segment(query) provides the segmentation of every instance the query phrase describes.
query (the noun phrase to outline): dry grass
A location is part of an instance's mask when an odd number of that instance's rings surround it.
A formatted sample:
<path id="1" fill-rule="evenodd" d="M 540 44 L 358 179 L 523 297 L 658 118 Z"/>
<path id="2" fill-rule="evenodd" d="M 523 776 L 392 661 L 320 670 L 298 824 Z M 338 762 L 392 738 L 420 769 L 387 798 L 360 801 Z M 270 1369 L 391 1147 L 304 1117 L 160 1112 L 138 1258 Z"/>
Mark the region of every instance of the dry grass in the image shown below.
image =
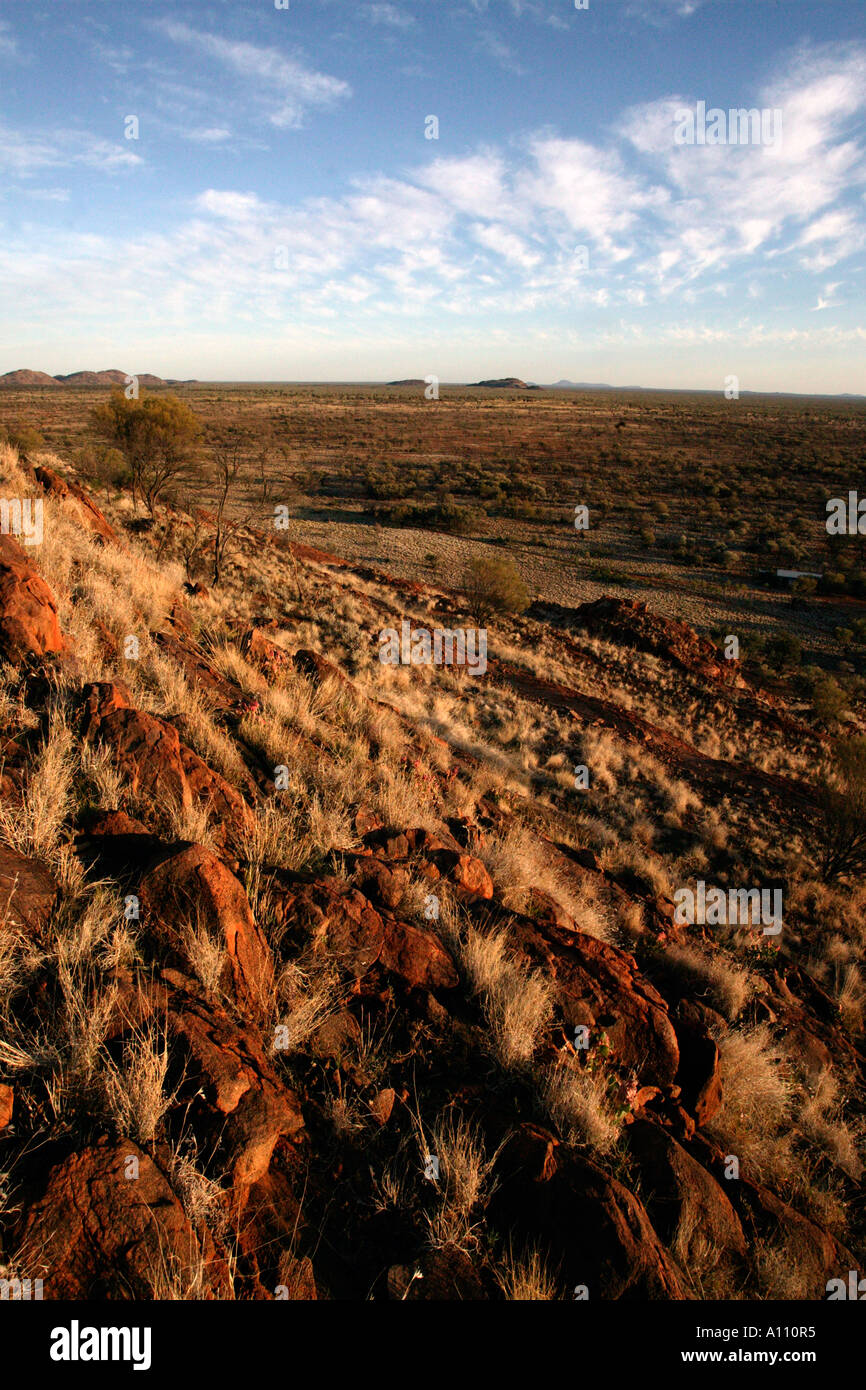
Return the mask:
<path id="1" fill-rule="evenodd" d="M 544 1256 L 536 1246 L 532 1246 L 517 1256 L 510 1246 L 497 1273 L 497 1280 L 507 1301 L 557 1301 L 559 1296 L 556 1282 L 547 1265 Z"/>
<path id="2" fill-rule="evenodd" d="M 720 1051 L 723 1100 L 721 1109 L 708 1125 L 709 1133 L 731 1153 L 738 1157 L 741 1167 L 760 1180 L 779 1185 L 792 1180 L 797 1167 L 792 1148 L 791 1122 L 793 1113 L 793 1086 L 787 1061 L 766 1024 L 726 1032 L 717 1039 Z"/>
<path id="3" fill-rule="evenodd" d="M 490 1049 L 504 1068 L 525 1065 L 530 1061 L 553 1014 L 553 993 L 551 983 L 538 972 L 526 970 L 518 963 L 505 930 L 482 932 L 469 923 L 460 943 L 460 959 L 474 993 L 480 996 L 487 1026 Z"/>
<path id="4" fill-rule="evenodd" d="M 492 1195 L 491 1177 L 497 1154 L 488 1157 L 480 1130 L 461 1115 L 449 1111 L 437 1119 L 428 1131 L 418 1116 L 415 1121 L 417 1144 L 422 1174 L 431 1156 L 438 1159 L 439 1175 L 434 1184 L 437 1193 L 434 1208 L 427 1216 L 429 1242 L 436 1248 L 451 1246 L 464 1248 L 472 1243 L 486 1203 Z"/>
<path id="5" fill-rule="evenodd" d="M 524 827 L 513 823 L 504 833 L 488 835 L 473 846 L 473 850 L 484 862 L 493 880 L 497 895 L 505 906 L 521 913 L 532 912 L 535 890 L 548 895 L 574 920 L 578 929 L 601 940 L 610 940 L 613 934 L 613 924 L 589 880 L 584 881 L 579 890 L 551 863 L 550 850 Z"/>
<path id="6" fill-rule="evenodd" d="M 169 1047 L 167 1038 L 152 1028 L 135 1029 L 124 1045 L 122 1060 L 119 1066 L 109 1060 L 103 1066 L 103 1085 L 108 1110 L 115 1122 L 119 1134 L 147 1145 L 157 1138 L 163 1117 L 170 1108 L 174 1097 L 166 1091 L 166 1081 L 169 1065 Z"/>
<path id="7" fill-rule="evenodd" d="M 338 1010 L 341 993 L 338 978 L 328 963 L 324 968 L 302 968 L 292 960 L 284 965 L 276 980 L 273 1006 L 275 1049 L 278 1055 L 296 1052 L 303 1048 L 320 1026 Z"/>
<path id="8" fill-rule="evenodd" d="M 75 761 L 73 732 L 61 707 L 54 706 L 50 715 L 48 732 L 27 767 L 22 806 L 18 807 L 6 801 L 0 802 L 0 834 L 5 842 L 25 856 L 44 859 L 50 864 L 55 863 L 61 843 L 63 826 L 72 804 L 72 787 Z"/>
<path id="9" fill-rule="evenodd" d="M 739 1017 L 752 993 L 753 985 L 749 971 L 745 968 L 735 965 L 728 956 L 720 952 L 707 954 L 693 947 L 670 945 L 665 953 L 665 965 L 688 982 L 694 990 L 707 996 L 710 1003 L 732 1021 Z"/>
<path id="10" fill-rule="evenodd" d="M 570 1060 L 547 1071 L 543 1079 L 541 1094 L 543 1105 L 567 1142 L 584 1146 L 595 1154 L 606 1155 L 613 1149 L 621 1133 L 621 1121 L 616 1115 L 609 1093 L 609 1080 L 604 1074 Z"/>

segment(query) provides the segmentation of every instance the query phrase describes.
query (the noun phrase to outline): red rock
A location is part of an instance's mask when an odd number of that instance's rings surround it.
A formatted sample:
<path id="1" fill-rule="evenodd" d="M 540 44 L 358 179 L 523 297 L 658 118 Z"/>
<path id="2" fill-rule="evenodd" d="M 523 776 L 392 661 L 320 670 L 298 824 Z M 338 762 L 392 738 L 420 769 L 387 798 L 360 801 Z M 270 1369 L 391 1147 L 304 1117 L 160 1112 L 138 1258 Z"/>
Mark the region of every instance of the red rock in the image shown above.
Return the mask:
<path id="1" fill-rule="evenodd" d="M 251 628 L 242 635 L 239 642 L 239 651 L 252 664 L 256 665 L 266 672 L 272 675 L 285 668 L 289 661 L 289 652 L 271 641 L 260 628 Z"/>
<path id="2" fill-rule="evenodd" d="M 721 683 L 742 687 L 746 684 L 739 674 L 737 662 L 726 661 L 716 647 L 683 622 L 669 619 L 652 612 L 645 603 L 606 596 L 580 605 L 575 614 L 590 631 L 602 633 L 630 647 L 664 657 L 685 671 L 698 673 Z"/>
<path id="3" fill-rule="evenodd" d="M 720 1049 L 708 1031 L 698 1011 L 687 1001 L 682 1001 L 674 1024 L 680 1051 L 680 1063 L 676 1079 L 682 1090 L 683 1107 L 692 1114 L 698 1127 L 709 1122 L 721 1107 L 723 1098 Z"/>
<path id="4" fill-rule="evenodd" d="M 549 1130 L 530 1122 L 524 1122 L 508 1136 L 501 1158 L 500 1168 L 512 1175 L 521 1175 L 537 1182 L 548 1182 L 557 1170 L 556 1152 L 560 1142 Z"/>
<path id="5" fill-rule="evenodd" d="M 211 812 L 215 834 L 225 843 L 233 829 L 238 830 L 249 823 L 251 812 L 241 795 L 181 741 L 175 728 L 166 721 L 131 707 L 128 692 L 119 682 L 85 685 L 80 732 L 84 740 L 98 739 L 112 749 L 116 765 L 134 792 L 160 806 L 175 802 L 185 810 L 204 804 Z"/>
<path id="6" fill-rule="evenodd" d="M 277 1290 L 280 1298 L 290 1301 L 317 1301 L 317 1290 L 312 1260 L 308 1257 L 299 1258 L 286 1251 L 283 1256 L 278 1273 L 278 1281 Z"/>
<path id="7" fill-rule="evenodd" d="M 249 1189 L 237 1235 L 239 1251 L 258 1274 L 263 1286 L 258 1296 L 272 1300 L 276 1298 L 288 1301 L 313 1301 L 317 1299 L 316 1283 L 312 1261 L 295 1253 L 299 1241 L 304 1233 L 303 1208 L 296 1195 L 290 1175 L 273 1167 Z"/>
<path id="8" fill-rule="evenodd" d="M 658 1087 L 652 1086 L 643 1086 L 636 1093 L 631 1102 L 631 1107 L 633 1112 L 641 1111 L 644 1107 L 661 1098 L 662 1093 Z"/>
<path id="9" fill-rule="evenodd" d="M 370 805 L 363 805 L 358 807 L 354 820 L 355 833 L 362 839 L 372 832 L 382 828 L 383 823 Z"/>
<path id="10" fill-rule="evenodd" d="M 429 855 L 438 850 L 453 850 L 459 852 L 461 847 L 450 832 L 439 833 L 423 827 L 410 829 L 405 832 L 406 839 L 411 853 Z"/>
<path id="11" fill-rule="evenodd" d="M 302 649 L 294 653 L 292 659 L 295 669 L 312 680 L 316 683 L 332 678 L 341 683 L 349 684 L 348 679 L 343 671 L 318 653 L 307 649 Z"/>
<path id="12" fill-rule="evenodd" d="M 369 1103 L 370 1110 L 377 1122 L 381 1125 L 386 1124 L 391 1115 L 396 1098 L 394 1088 L 385 1088 L 377 1093 Z"/>
<path id="13" fill-rule="evenodd" d="M 371 848 L 379 851 L 385 859 L 399 861 L 407 859 L 409 855 L 409 840 L 407 834 L 391 828 L 385 827 L 368 833 L 364 837 L 364 843 Z"/>
<path id="14" fill-rule="evenodd" d="M 449 878 L 458 889 L 468 894 L 487 900 L 492 899 L 494 891 L 493 882 L 487 870 L 481 861 L 468 854 L 447 850 L 434 852 L 432 857 L 443 876 Z"/>
<path id="15" fill-rule="evenodd" d="M 39 861 L 26 858 L 8 846 L 0 845 L 0 933 L 6 928 L 39 933 L 47 924 L 58 898 L 58 885 L 44 864 Z"/>
<path id="16" fill-rule="evenodd" d="M 30 1278 L 44 1279 L 44 1298 L 53 1300 L 130 1299 L 148 1300 L 165 1294 L 170 1281 L 181 1297 L 189 1295 L 201 1272 L 204 1297 L 230 1297 L 229 1274 L 208 1233 L 197 1236 L 163 1173 L 153 1159 L 132 1142 L 124 1139 L 116 1142 L 103 1141 L 61 1161 L 50 1171 L 44 1194 L 30 1206 L 23 1224 L 20 1259 Z M 129 1176 L 134 1171 L 129 1159 L 137 1160 L 138 1176 Z"/>
<path id="17" fill-rule="evenodd" d="M 530 891 L 532 902 L 532 914 L 542 920 L 553 924 L 565 930 L 576 930 L 576 925 L 573 919 L 550 894 L 543 890 L 533 887 Z"/>
<path id="18" fill-rule="evenodd" d="M 565 1022 L 573 1031 L 575 1025 L 589 1026 L 591 1047 L 605 1036 L 617 1061 L 634 1070 L 641 1083 L 665 1086 L 673 1080 L 679 1065 L 679 1049 L 665 1000 L 638 971 L 634 957 L 615 947 L 580 932 L 568 932 L 552 924 L 531 922 L 528 918 L 515 918 L 511 934 L 529 966 L 541 969 L 554 986 L 556 1000 Z"/>
<path id="19" fill-rule="evenodd" d="M 266 1011 L 273 984 L 273 963 L 267 942 L 254 920 L 245 891 L 237 878 L 210 850 L 198 845 L 182 848 L 164 859 L 142 877 L 139 892 L 146 926 L 152 937 L 165 936 L 176 954 L 185 959 L 181 922 L 199 919 L 212 937 L 223 944 L 226 957 L 219 985 L 244 1009 L 258 1015 Z"/>
<path id="20" fill-rule="evenodd" d="M 104 542 L 117 543 L 118 537 L 101 511 L 86 492 L 75 480 L 64 478 L 49 468 L 42 466 L 36 466 L 33 474 L 47 496 L 56 498 L 68 504 L 85 526 Z"/>
<path id="21" fill-rule="evenodd" d="M 157 985 L 153 1003 L 163 1010 L 172 1047 L 178 1049 L 183 1065 L 183 1082 L 177 1105 L 187 1113 L 207 1159 L 219 1173 L 229 1173 L 234 1186 L 243 1188 L 258 1181 L 266 1175 L 278 1137 L 296 1135 L 303 1127 L 303 1117 L 297 1095 L 282 1084 L 258 1041 L 256 1030 L 236 1024 L 200 987 L 172 971 L 164 971 L 161 977 L 165 992 Z"/>
<path id="22" fill-rule="evenodd" d="M 143 823 L 131 817 L 123 810 L 99 811 L 87 824 L 87 831 L 89 835 L 100 837 L 129 836 L 150 836 L 147 828 Z"/>
<path id="23" fill-rule="evenodd" d="M 327 956 L 349 973 L 359 979 L 378 961 L 384 941 L 384 930 L 381 916 L 357 889 L 348 887 L 342 880 L 329 878 L 317 881 L 281 895 L 276 904 L 277 921 L 289 925 L 296 923 L 310 935 L 315 953 Z"/>
<path id="24" fill-rule="evenodd" d="M 98 731 L 103 720 L 116 711 L 132 709 L 131 694 L 127 686 L 120 681 L 87 684 L 83 689 L 79 728 L 79 733 L 83 741 L 92 738 Z"/>
<path id="25" fill-rule="evenodd" d="M 858 1269 L 859 1263 L 853 1253 L 826 1231 L 777 1197 L 761 1184 L 753 1182 L 741 1174 L 740 1179 L 726 1184 L 746 1223 L 760 1238 L 771 1238 L 775 1247 L 784 1251 L 784 1261 L 790 1271 L 796 1291 L 792 1293 L 786 1288 L 771 1291 L 771 1296 L 818 1300 L 826 1298 L 826 1285 L 829 1278 L 843 1278 L 847 1285 L 848 1271 Z"/>
<path id="26" fill-rule="evenodd" d="M 1 534 L 0 539 L 0 655 L 14 663 L 30 657 L 42 657 L 67 652 L 68 646 L 61 632 L 56 604 L 52 593 L 23 549 L 11 534 Z"/>
<path id="27" fill-rule="evenodd" d="M 399 867 L 391 868 L 384 861 L 364 855 L 356 857 L 353 879 L 363 893 L 367 897 L 379 907 L 391 910 L 398 908 L 408 888 L 409 876 L 405 869 Z"/>
<path id="28" fill-rule="evenodd" d="M 460 980 L 450 956 L 436 936 L 422 928 L 403 922 L 386 920 L 383 946 L 380 958 L 383 965 L 402 979 L 410 988 L 441 989 L 454 988 Z"/>
<path id="29" fill-rule="evenodd" d="M 746 1253 L 746 1240 L 739 1220 L 727 1195 L 713 1177 L 664 1129 L 647 1119 L 638 1119 L 628 1129 L 629 1146 L 640 1165 L 642 1199 L 657 1231 L 669 1246 L 678 1242 L 683 1258 L 699 1253 L 702 1246 L 732 1251 L 743 1257 Z"/>
<path id="30" fill-rule="evenodd" d="M 362 1030 L 353 1014 L 347 1010 L 340 1010 L 325 1020 L 315 1031 L 310 1040 L 310 1051 L 315 1057 L 330 1058 L 341 1064 L 347 1055 L 356 1055 L 362 1040 Z"/>
<path id="31" fill-rule="evenodd" d="M 212 665 L 198 643 L 186 632 L 183 626 L 178 625 L 172 630 L 159 632 L 154 635 L 154 642 L 185 675 L 189 684 L 204 694 L 211 709 L 221 713 L 235 710 L 242 695 L 240 687 L 224 675 Z M 175 716 L 172 721 L 177 728 L 180 716 Z"/>
<path id="32" fill-rule="evenodd" d="M 538 1243 L 546 1252 L 550 1268 L 558 1268 L 561 1282 L 569 1290 L 585 1284 L 591 1300 L 637 1299 L 683 1299 L 685 1295 L 681 1271 L 660 1241 L 641 1202 L 625 1186 L 571 1148 L 562 1144 L 556 1151 L 556 1164 L 549 1178 L 540 1180 L 531 1170 L 503 1176 L 501 1187 L 490 1204 L 490 1220 L 511 1230 L 517 1240 Z"/>

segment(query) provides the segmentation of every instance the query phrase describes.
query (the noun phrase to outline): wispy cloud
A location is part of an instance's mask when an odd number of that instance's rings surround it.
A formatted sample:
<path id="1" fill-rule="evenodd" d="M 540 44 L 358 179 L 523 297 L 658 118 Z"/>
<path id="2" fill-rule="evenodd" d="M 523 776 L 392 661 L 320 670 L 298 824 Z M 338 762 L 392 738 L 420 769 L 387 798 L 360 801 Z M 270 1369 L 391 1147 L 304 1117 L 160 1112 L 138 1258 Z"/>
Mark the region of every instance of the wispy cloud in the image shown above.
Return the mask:
<path id="1" fill-rule="evenodd" d="M 0 21 L 0 59 L 12 59 L 20 56 L 17 42 L 11 31 L 11 27 L 6 21 Z"/>
<path id="2" fill-rule="evenodd" d="M 511 48 L 502 38 L 493 31 L 488 29 L 481 32 L 478 39 L 478 47 L 492 58 L 505 70 L 519 76 L 525 75 L 526 69 L 515 57 Z"/>
<path id="3" fill-rule="evenodd" d="M 231 139 L 231 131 L 225 127 L 206 127 L 189 130 L 187 134 L 188 139 L 201 144 L 212 145 L 222 144 Z"/>
<path id="4" fill-rule="evenodd" d="M 660 27 L 670 24 L 678 19 L 688 19 L 693 15 L 705 4 L 707 0 L 628 0 L 625 11 L 628 16 L 637 18 L 647 23 Z"/>
<path id="5" fill-rule="evenodd" d="M 853 269 L 830 270 L 866 245 L 866 148 L 860 123 L 866 104 L 862 46 L 795 52 L 759 93 L 736 93 L 737 105 L 771 102 L 783 110 L 785 140 L 780 148 L 675 145 L 673 110 L 696 99 L 673 94 L 631 110 L 596 140 L 568 138 L 545 129 L 450 156 L 424 147 L 415 167 L 347 181 L 332 197 L 279 197 L 236 178 L 195 192 L 184 215 L 130 245 L 106 233 L 58 238 L 31 226 L 0 241 L 0 277 L 19 291 L 32 324 L 129 323 L 165 331 L 166 324 L 228 332 L 243 324 L 278 335 L 287 321 L 316 338 L 331 332 L 360 343 L 411 317 L 430 336 L 452 322 L 479 335 L 507 315 L 522 315 L 530 336 L 535 313 L 558 342 L 566 340 L 579 306 L 582 342 L 764 346 L 778 344 L 809 350 L 863 342 L 852 293 L 839 305 L 838 285 L 853 283 Z M 47 168 L 78 162 L 111 168 L 109 153 L 128 165 L 139 157 L 92 137 L 0 131 L 0 163 L 32 178 Z M 229 138 L 229 125 L 191 125 L 189 138 L 217 149 Z M 800 315 L 798 327 L 769 318 L 781 305 Z M 255 64 L 243 46 L 241 69 L 251 74 Z M 275 77 L 268 88 L 287 100 Z M 703 323 L 698 303 L 710 304 Z"/>
<path id="6" fill-rule="evenodd" d="M 258 98 L 264 92 L 270 92 L 269 103 L 274 102 L 269 112 L 270 123 L 279 128 L 298 129 L 303 125 L 305 116 L 310 108 L 329 107 L 351 95 L 350 85 L 343 80 L 314 70 L 296 58 L 286 56 L 277 49 L 229 39 L 195 30 L 186 24 L 173 21 L 160 21 L 158 27 L 173 41 L 191 47 L 251 82 L 251 93 Z"/>
<path id="7" fill-rule="evenodd" d="M 363 6 L 360 11 L 361 16 L 371 22 L 402 30 L 406 30 L 414 26 L 415 20 L 412 15 L 391 3 L 372 3 Z"/>
<path id="8" fill-rule="evenodd" d="M 799 250 L 802 268 L 820 273 L 859 249 L 866 238 L 866 218 L 862 204 L 850 206 L 850 197 L 866 188 L 866 148 L 862 136 L 862 117 L 866 109 L 866 47 L 858 44 L 821 46 L 796 52 L 779 75 L 757 93 L 731 93 L 731 106 L 778 109 L 782 116 L 782 139 L 773 146 L 688 145 L 675 143 L 676 112 L 683 108 L 694 109 L 695 97 L 670 96 L 630 109 L 619 124 L 618 133 L 648 162 L 672 196 L 659 210 L 667 226 L 666 246 L 645 265 L 646 274 L 673 285 L 758 252 L 770 258 Z"/>
<path id="9" fill-rule="evenodd" d="M 143 159 L 121 143 L 116 144 L 85 131 L 55 130 L 49 134 L 21 131 L 0 125 L 0 169 L 9 174 L 26 178 L 47 169 L 79 165 L 108 172 L 131 168 L 143 164 Z"/>

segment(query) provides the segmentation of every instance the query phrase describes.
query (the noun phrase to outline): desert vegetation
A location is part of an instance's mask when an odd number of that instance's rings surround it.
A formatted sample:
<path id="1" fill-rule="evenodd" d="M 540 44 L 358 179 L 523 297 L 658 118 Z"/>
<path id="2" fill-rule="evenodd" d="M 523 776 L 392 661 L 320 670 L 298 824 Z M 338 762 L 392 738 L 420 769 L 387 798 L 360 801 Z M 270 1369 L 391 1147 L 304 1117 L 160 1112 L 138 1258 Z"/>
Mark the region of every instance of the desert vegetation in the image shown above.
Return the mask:
<path id="1" fill-rule="evenodd" d="M 43 505 L 41 544 L 0 537 L 0 1173 L 0 1264 L 10 1277 L 43 1278 L 47 1297 L 565 1300 L 581 1285 L 595 1298 L 820 1298 L 827 1280 L 862 1265 L 864 722 L 856 609 L 848 604 L 843 640 L 832 594 L 766 595 L 762 642 L 727 661 L 717 626 L 720 603 L 733 615 L 765 553 L 800 562 L 819 554 L 818 496 L 850 462 L 852 403 L 799 414 L 795 403 L 748 403 L 736 430 L 717 405 L 645 396 L 621 403 L 445 393 L 421 457 L 411 387 L 352 392 L 177 387 L 126 403 L 121 392 L 57 389 L 2 395 L 1 492 Z M 382 664 L 379 634 L 404 624 L 410 631 L 486 629 L 487 669 L 474 676 L 458 664 Z M 761 919 L 679 921 L 677 894 L 698 884 L 782 892 L 783 929 L 765 933 Z M 677 489 L 694 485 L 719 508 L 693 525 L 718 528 L 727 559 L 683 531 Z M 754 529 L 777 494 L 782 465 L 791 490 L 782 548 Z M 400 535 L 459 546 L 450 563 L 411 567 Z M 543 593 L 545 547 L 578 587 Z M 600 515 L 599 532 L 574 539 L 575 499 Z M 366 527 L 383 561 L 336 543 Z M 853 577 L 855 552 L 833 560 Z M 681 621 L 678 595 L 701 620 Z M 612 562 L 629 584 L 603 579 Z"/>

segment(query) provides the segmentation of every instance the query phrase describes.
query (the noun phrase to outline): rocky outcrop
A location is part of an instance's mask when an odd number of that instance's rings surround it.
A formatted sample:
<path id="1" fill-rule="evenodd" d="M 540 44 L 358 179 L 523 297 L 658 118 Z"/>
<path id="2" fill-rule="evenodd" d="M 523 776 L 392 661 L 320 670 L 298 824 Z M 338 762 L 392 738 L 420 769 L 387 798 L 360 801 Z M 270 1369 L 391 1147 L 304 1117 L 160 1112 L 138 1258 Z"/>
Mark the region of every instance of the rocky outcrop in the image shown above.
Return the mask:
<path id="1" fill-rule="evenodd" d="M 502 1187 L 494 1202 L 497 1209 L 525 1239 L 540 1242 L 550 1254 L 550 1263 L 560 1268 L 562 1280 L 572 1296 L 600 1299 L 680 1299 L 686 1296 L 683 1274 L 660 1240 L 640 1200 L 595 1163 L 562 1144 L 552 1157 L 543 1132 L 535 1129 L 534 1142 L 528 1149 L 519 1132 L 507 1143 L 502 1160 Z M 527 1161 L 532 1152 L 536 1161 Z"/>
<path id="2" fill-rule="evenodd" d="M 186 812 L 197 806 L 207 808 L 212 818 L 217 836 L 223 843 L 249 823 L 249 809 L 242 796 L 183 742 L 175 728 L 166 721 L 133 707 L 129 693 L 120 683 L 100 683 L 84 686 L 80 731 L 85 740 L 102 742 L 112 750 L 115 764 L 133 792 L 160 807 L 174 805 Z"/>
<path id="3" fill-rule="evenodd" d="M 29 859 L 7 846 L 0 844 L 0 935 L 9 928 L 38 934 L 46 925 L 58 898 L 59 886 L 44 863 Z"/>
<path id="4" fill-rule="evenodd" d="M 116 544 L 119 538 L 100 510 L 86 491 L 72 479 L 64 477 L 46 466 L 39 465 L 34 468 L 34 476 L 47 496 L 56 498 L 75 514 L 88 530 L 104 542 Z"/>
<path id="5" fill-rule="evenodd" d="M 0 534 L 0 656 L 12 662 L 61 654 L 67 650 L 67 644 L 61 632 L 57 608 L 53 594 L 20 544 L 9 534 Z"/>
<path id="6" fill-rule="evenodd" d="M 230 1297 L 230 1285 L 225 1261 L 217 1254 L 211 1236 L 196 1234 L 165 1174 L 149 1155 L 129 1140 L 104 1141 L 69 1155 L 50 1170 L 44 1192 L 29 1208 L 21 1235 L 21 1266 L 31 1278 L 42 1278 L 46 1300 L 147 1299 L 163 1297 Z"/>
<path id="7" fill-rule="evenodd" d="M 269 947 L 250 910 L 248 899 L 239 880 L 210 850 L 194 844 L 163 856 L 141 879 L 140 894 L 144 926 L 159 948 L 166 948 L 191 967 L 190 952 L 195 950 L 194 941 L 202 936 L 218 948 L 222 962 L 218 982 L 220 989 L 235 1001 L 239 1008 L 254 1016 L 260 1016 L 268 1006 L 273 987 L 274 969 Z"/>
<path id="8" fill-rule="evenodd" d="M 746 683 L 739 674 L 737 663 L 726 660 L 713 644 L 700 636 L 685 623 L 664 617 L 650 610 L 646 603 L 606 596 L 593 602 L 585 603 L 575 610 L 575 617 L 590 633 L 597 633 L 632 648 L 662 657 L 682 669 L 725 684 L 744 687 Z"/>
<path id="9" fill-rule="evenodd" d="M 642 1199 L 657 1232 L 668 1245 L 677 1248 L 686 1262 L 708 1248 L 716 1253 L 724 1251 L 746 1256 L 746 1241 L 740 1222 L 728 1197 L 719 1184 L 664 1128 L 646 1119 L 640 1119 L 627 1127 L 628 1146 L 636 1157 L 640 1168 Z"/>
<path id="10" fill-rule="evenodd" d="M 528 966 L 541 970 L 553 983 L 556 1000 L 566 1026 L 572 1033 L 577 1024 L 589 1027 L 590 1047 L 606 1041 L 617 1061 L 634 1070 L 642 1082 L 664 1085 L 672 1083 L 679 1067 L 679 1048 L 665 1000 L 638 970 L 634 957 L 611 945 L 582 933 L 565 930 L 550 923 L 531 924 L 527 918 L 516 923 L 513 936 Z"/>

